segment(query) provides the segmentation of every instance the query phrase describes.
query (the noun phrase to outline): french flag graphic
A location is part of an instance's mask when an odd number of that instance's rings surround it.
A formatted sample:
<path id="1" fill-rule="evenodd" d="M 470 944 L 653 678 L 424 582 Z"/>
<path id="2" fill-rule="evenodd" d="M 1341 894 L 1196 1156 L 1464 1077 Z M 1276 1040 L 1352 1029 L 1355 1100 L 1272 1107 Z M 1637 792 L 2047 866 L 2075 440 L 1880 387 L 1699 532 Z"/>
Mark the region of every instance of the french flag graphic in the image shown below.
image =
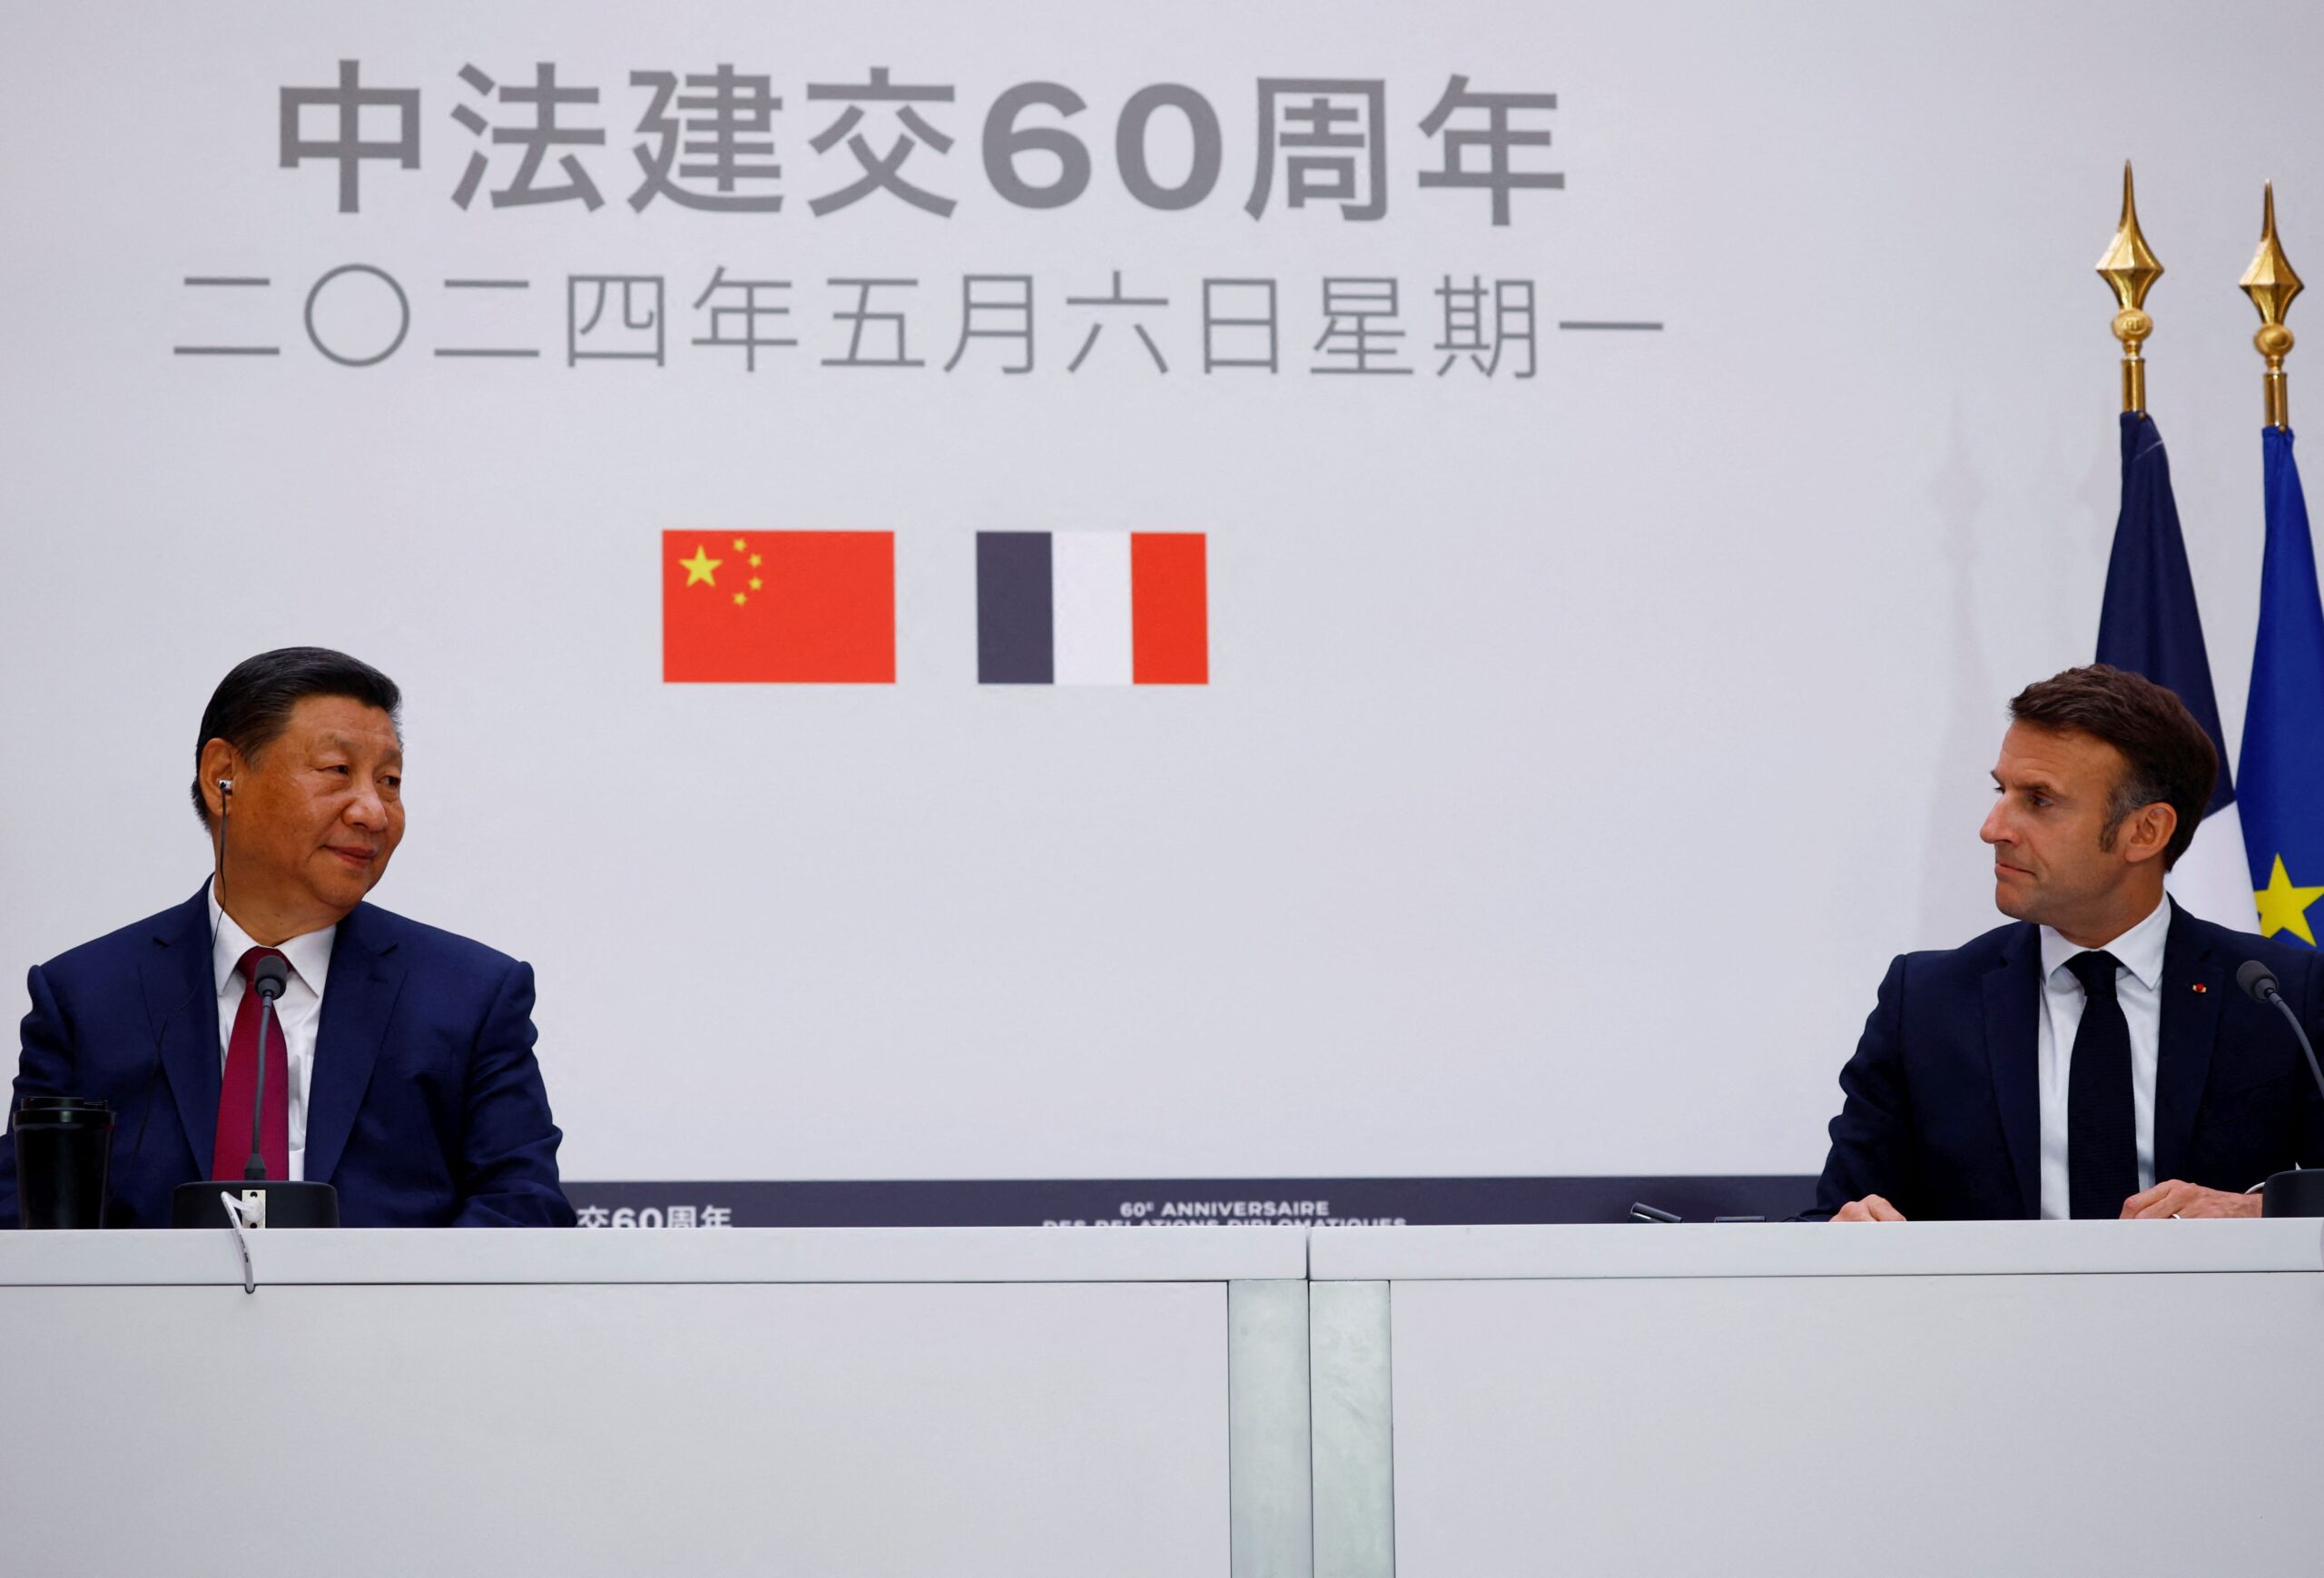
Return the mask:
<path id="1" fill-rule="evenodd" d="M 1177 532 L 979 532 L 977 536 L 979 680 L 982 685 L 1207 685 L 1206 536 Z"/>

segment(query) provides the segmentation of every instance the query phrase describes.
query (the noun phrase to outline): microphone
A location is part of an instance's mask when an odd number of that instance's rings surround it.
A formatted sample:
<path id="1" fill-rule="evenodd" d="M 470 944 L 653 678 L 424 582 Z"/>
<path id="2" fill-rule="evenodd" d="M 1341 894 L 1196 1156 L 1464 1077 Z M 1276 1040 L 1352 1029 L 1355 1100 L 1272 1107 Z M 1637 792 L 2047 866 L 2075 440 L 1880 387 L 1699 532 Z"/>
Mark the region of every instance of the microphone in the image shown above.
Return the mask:
<path id="1" fill-rule="evenodd" d="M 2324 1217 L 2324 1170 L 2296 1168 L 2270 1175 L 2262 1188 L 2262 1215 L 2269 1217 Z M 2324 1094 L 2324 1066 L 2320 1066 L 2312 1044 L 2296 1012 L 2284 999 L 2276 975 L 2263 962 L 2250 959 L 2240 967 L 2235 977 L 2239 987 L 2257 1002 L 2274 1005 L 2290 1025 L 2320 1094 Z"/>
<path id="2" fill-rule="evenodd" d="M 337 1192 L 330 1184 L 306 1180 L 276 1180 L 267 1178 L 261 1136 L 268 1024 L 276 1018 L 272 1008 L 287 985 L 288 962 L 279 956 L 261 959 L 253 969 L 251 989 L 258 993 L 260 1007 L 257 1027 L 258 1070 L 254 1090 L 251 1151 L 239 1193 L 240 1223 L 227 1209 L 228 1193 L 216 1179 L 202 1179 L 180 1185 L 172 1191 L 170 1225 L 173 1228 L 222 1228 L 239 1227 L 335 1228 L 340 1225 Z M 214 847 L 214 870 L 221 916 L 212 932 L 212 958 L 219 927 L 222 926 L 226 882 L 226 831 L 231 811 L 231 779 L 220 779 L 221 809 Z M 246 1291 L 251 1289 L 245 1244 Z"/>
<path id="3" fill-rule="evenodd" d="M 251 1125 L 251 1147 L 244 1174 L 246 1180 L 263 1181 L 267 1177 L 261 1142 L 261 1121 L 266 1078 L 268 1027 L 274 1016 L 273 1005 L 286 989 L 288 971 L 286 961 L 279 954 L 269 954 L 259 961 L 253 971 L 252 988 L 260 998 L 256 1026 L 258 1057 Z"/>
<path id="4" fill-rule="evenodd" d="M 2320 1066 L 2311 1042 L 2297 1015 L 2282 996 L 2277 977 L 2263 962 L 2252 959 L 2239 968 L 2236 978 L 2238 985 L 2255 1001 L 2276 1007 L 2290 1024 L 2305 1057 L 2320 1094 L 2324 1094 L 2324 1066 Z"/>

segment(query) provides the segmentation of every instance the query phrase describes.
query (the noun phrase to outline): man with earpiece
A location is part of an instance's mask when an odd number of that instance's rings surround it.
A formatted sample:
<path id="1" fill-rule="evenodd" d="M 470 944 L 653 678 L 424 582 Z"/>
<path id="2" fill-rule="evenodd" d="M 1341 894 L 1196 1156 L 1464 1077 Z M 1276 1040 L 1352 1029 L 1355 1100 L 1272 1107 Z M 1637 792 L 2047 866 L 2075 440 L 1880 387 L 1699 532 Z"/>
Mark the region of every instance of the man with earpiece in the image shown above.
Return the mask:
<path id="1" fill-rule="evenodd" d="M 178 1184 L 244 1176 L 255 1107 L 266 1176 L 333 1184 L 346 1227 L 571 1226 L 576 1217 L 559 1185 L 555 1127 L 534 1050 L 532 968 L 470 940 L 406 919 L 367 902 L 404 833 L 399 688 L 380 671 L 339 652 L 304 646 L 267 652 L 238 665 L 215 689 L 201 723 L 192 798 L 212 845 L 212 875 L 189 900 L 32 969 L 12 1113 L 28 1095 L 104 1098 L 116 1114 L 108 1226 L 164 1227 Z M 0 1225 L 15 1225 L 17 1203 L 14 1145 L 0 1145 Z M 284 966 L 272 1031 L 261 1038 L 254 980 Z"/>

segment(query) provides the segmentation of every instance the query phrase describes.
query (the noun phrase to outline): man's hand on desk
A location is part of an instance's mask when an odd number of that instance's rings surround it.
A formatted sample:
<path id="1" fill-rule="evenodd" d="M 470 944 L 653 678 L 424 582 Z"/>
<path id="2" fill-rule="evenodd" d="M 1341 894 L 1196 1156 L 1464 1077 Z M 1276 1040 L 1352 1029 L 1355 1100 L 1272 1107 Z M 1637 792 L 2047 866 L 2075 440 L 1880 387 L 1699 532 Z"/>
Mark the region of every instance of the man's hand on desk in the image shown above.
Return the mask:
<path id="1" fill-rule="evenodd" d="M 2256 1218 L 2260 1214 L 2261 1199 L 2256 1193 L 2241 1194 L 2215 1190 L 2176 1179 L 2167 1180 L 2127 1198 L 2122 1210 L 2121 1219 L 2221 1218 Z M 1844 1206 L 1829 1219 L 1835 1222 L 1903 1221 L 1908 1219 L 1884 1198 L 1875 1193 Z"/>
<path id="2" fill-rule="evenodd" d="M 2129 1198 L 2122 1208 L 2122 1219 L 2240 1217 L 2255 1218 L 2260 1215 L 2260 1195 L 2228 1193 L 2174 1179 L 2164 1181 Z"/>

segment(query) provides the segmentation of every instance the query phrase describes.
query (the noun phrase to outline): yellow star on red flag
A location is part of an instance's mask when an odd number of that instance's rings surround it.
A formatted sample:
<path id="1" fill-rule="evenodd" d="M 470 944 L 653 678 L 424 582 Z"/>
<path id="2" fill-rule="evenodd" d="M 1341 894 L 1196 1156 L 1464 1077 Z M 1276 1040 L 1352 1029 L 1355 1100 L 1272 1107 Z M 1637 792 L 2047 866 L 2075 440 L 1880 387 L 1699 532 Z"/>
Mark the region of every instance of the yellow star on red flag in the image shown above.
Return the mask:
<path id="1" fill-rule="evenodd" d="M 715 587 L 714 571 L 725 561 L 708 557 L 703 546 L 697 545 L 691 559 L 680 558 L 677 564 L 687 571 L 686 587 L 701 583 Z"/>

